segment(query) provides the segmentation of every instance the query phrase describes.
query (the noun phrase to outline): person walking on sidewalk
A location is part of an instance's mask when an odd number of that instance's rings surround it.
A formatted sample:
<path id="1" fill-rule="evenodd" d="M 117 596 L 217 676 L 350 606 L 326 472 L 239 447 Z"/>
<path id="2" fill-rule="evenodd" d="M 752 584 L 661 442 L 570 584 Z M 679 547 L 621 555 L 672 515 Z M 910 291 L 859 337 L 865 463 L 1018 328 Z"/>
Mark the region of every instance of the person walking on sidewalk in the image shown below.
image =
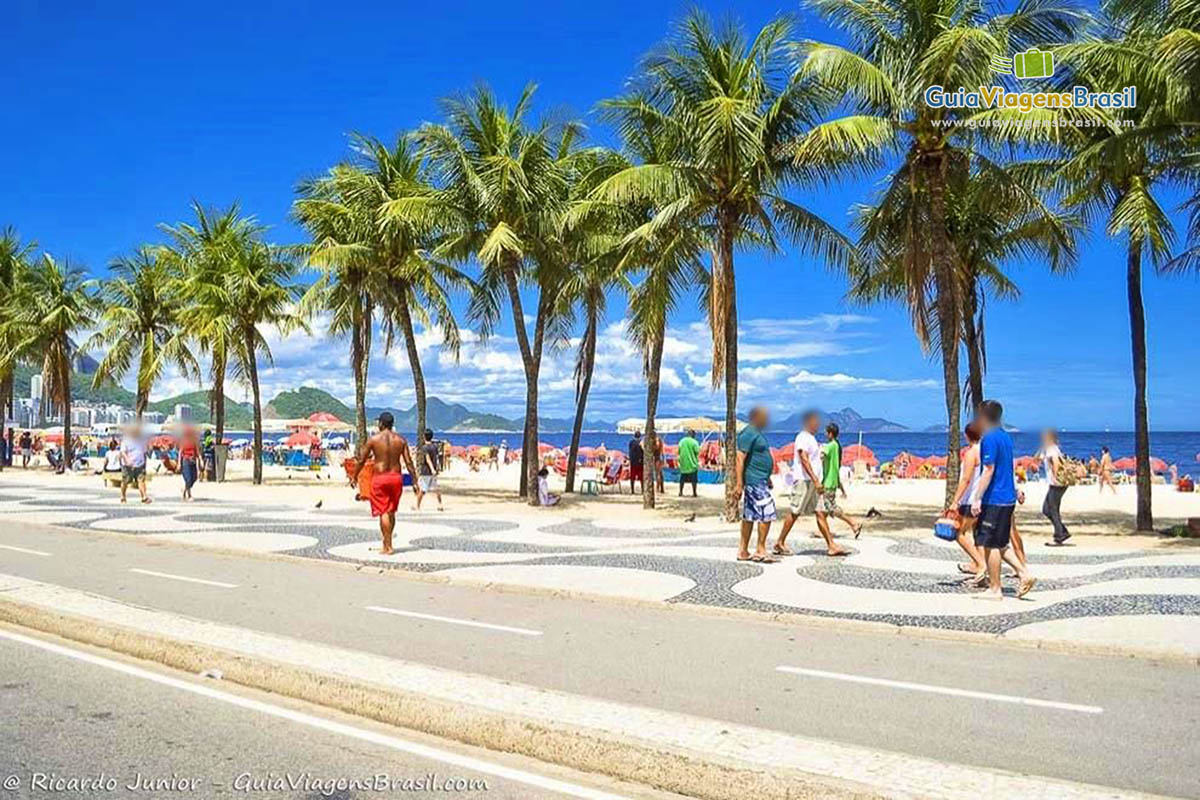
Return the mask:
<path id="1" fill-rule="evenodd" d="M 440 445 L 434 441 L 434 432 L 430 429 L 425 429 L 424 434 L 425 441 L 418 447 L 417 460 L 418 482 L 421 490 L 417 495 L 415 509 L 419 511 L 425 494 L 433 492 L 437 498 L 439 511 L 443 511 L 443 501 L 438 482 L 438 476 L 440 472 L 442 449 Z"/>
<path id="2" fill-rule="evenodd" d="M 825 430 L 827 440 L 822 449 L 823 470 L 822 487 L 819 506 L 816 512 L 819 522 L 823 522 L 825 529 L 829 528 L 828 517 L 834 517 L 849 525 L 856 539 L 861 535 L 862 525 L 844 512 L 838 504 L 837 495 L 839 490 L 844 491 L 841 482 L 841 457 L 842 449 L 838 438 L 840 430 L 835 422 L 829 421 Z"/>
<path id="3" fill-rule="evenodd" d="M 986 583 L 987 576 L 985 563 L 979 551 L 975 546 L 972 535 L 977 520 L 972 513 L 972 505 L 977 495 L 979 479 L 981 473 L 980 454 L 980 426 L 978 422 L 973 421 L 966 426 L 964 433 L 968 444 L 962 459 L 959 481 L 951 508 L 957 508 L 959 515 L 959 527 L 956 537 L 956 541 L 971 561 L 968 565 L 958 564 L 958 570 L 968 576 L 965 581 L 976 584 Z"/>
<path id="4" fill-rule="evenodd" d="M 677 454 L 678 466 L 680 474 L 679 483 L 679 496 L 683 497 L 685 484 L 691 484 L 693 497 L 697 497 L 698 478 L 700 447 L 693 430 L 688 430 L 684 437 L 679 440 Z"/>
<path id="5" fill-rule="evenodd" d="M 839 547 L 834 541 L 824 514 L 817 514 L 818 497 L 824 492 L 821 451 L 815 436 L 819 426 L 820 417 L 817 411 L 813 410 L 804 414 L 803 427 L 794 440 L 794 453 L 791 474 L 792 485 L 789 503 L 789 511 L 774 550 L 777 555 L 789 555 L 793 552 L 786 546 L 786 539 L 797 519 L 802 516 L 813 516 L 816 520 L 818 532 L 824 538 L 829 556 L 846 556 L 848 552 Z"/>
<path id="6" fill-rule="evenodd" d="M 351 481 L 357 499 L 358 493 L 358 479 L 367 462 L 368 456 L 373 458 L 373 473 L 369 495 L 372 516 L 379 518 L 382 541 L 381 555 L 390 555 L 394 553 L 392 542 L 395 520 L 395 514 L 399 507 L 403 485 L 402 466 L 406 468 L 412 480 L 419 500 L 422 493 L 407 441 L 394 431 L 394 416 L 385 410 L 378 417 L 378 432 L 361 445 L 357 455 L 356 465 Z"/>
<path id="7" fill-rule="evenodd" d="M 749 415 L 749 423 L 737 436 L 736 486 L 735 492 L 743 497 L 742 519 L 738 560 L 765 563 L 777 563 L 779 559 L 769 554 L 766 545 L 771 523 L 777 519 L 776 505 L 771 489 L 770 477 L 774 469 L 774 460 L 764 433 L 769 421 L 766 409 L 762 407 L 753 407 Z M 756 549 L 752 555 L 749 550 L 750 535 L 756 523 L 757 527 Z"/>
<path id="8" fill-rule="evenodd" d="M 1002 426 L 1003 407 L 997 400 L 986 400 L 980 406 L 980 422 L 983 433 L 980 449 L 981 472 L 978 487 L 978 494 L 972 503 L 972 516 L 978 518 L 975 534 L 975 544 L 982 549 L 988 577 L 988 587 L 977 598 L 997 601 L 1002 599 L 1000 566 L 1002 560 L 1009 564 L 1020 578 L 1018 597 L 1024 597 L 1033 587 L 1036 582 L 1021 561 L 1011 554 L 1010 549 L 1014 510 L 1018 498 L 1015 484 L 1012 439 Z"/>
<path id="9" fill-rule="evenodd" d="M 1073 469 L 1072 465 L 1065 460 L 1061 451 L 1057 432 L 1051 428 L 1043 431 L 1041 454 L 1048 487 L 1041 514 L 1051 521 L 1054 531 L 1053 535 L 1054 545 L 1062 545 L 1071 535 L 1061 518 L 1061 502 L 1071 482 L 1065 471 Z"/>

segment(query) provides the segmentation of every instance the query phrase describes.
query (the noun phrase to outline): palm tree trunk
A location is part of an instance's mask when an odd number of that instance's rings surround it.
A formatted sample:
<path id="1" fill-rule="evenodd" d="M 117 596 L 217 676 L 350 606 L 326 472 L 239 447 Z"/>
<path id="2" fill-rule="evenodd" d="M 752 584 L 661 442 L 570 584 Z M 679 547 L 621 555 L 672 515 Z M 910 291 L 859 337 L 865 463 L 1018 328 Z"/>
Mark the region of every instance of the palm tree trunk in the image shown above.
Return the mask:
<path id="1" fill-rule="evenodd" d="M 139 386 L 137 392 L 135 399 L 135 415 L 138 421 L 141 421 L 148 406 L 149 387 L 145 387 Z"/>
<path id="2" fill-rule="evenodd" d="M 958 289 L 946 224 L 944 154 L 939 152 L 931 161 L 927 171 L 930 202 L 930 213 L 933 268 L 936 293 L 936 311 L 938 316 L 947 422 L 947 459 L 945 497 L 947 505 L 951 502 L 958 483 L 960 463 L 961 396 L 959 382 L 960 305 L 958 301 Z"/>
<path id="3" fill-rule="evenodd" d="M 224 356 L 219 357 L 214 353 L 213 369 L 213 385 L 210 396 L 210 407 L 215 429 L 216 438 L 218 442 L 223 441 L 226 414 L 224 385 L 225 381 L 226 365 Z"/>
<path id="4" fill-rule="evenodd" d="M 70 380 L 71 368 L 69 355 L 57 366 L 60 373 L 59 384 L 62 399 L 63 429 L 63 459 L 61 465 L 64 473 L 68 472 L 73 462 L 73 446 L 71 428 L 71 391 Z M 69 342 L 63 348 L 64 353 L 68 352 Z"/>
<path id="5" fill-rule="evenodd" d="M 526 414 L 526 434 L 531 457 L 527 462 L 525 473 L 528 504 L 536 506 L 540 501 L 537 488 L 540 465 L 540 454 L 538 445 L 539 429 L 539 417 L 538 410 L 540 365 L 542 356 L 546 326 L 552 309 L 552 301 L 553 293 L 543 286 L 539 294 L 538 308 L 535 320 L 534 338 L 532 348 L 531 377 L 527 379 Z"/>
<path id="6" fill-rule="evenodd" d="M 247 358 L 247 372 L 250 378 L 253 401 L 253 417 L 254 431 L 253 454 L 253 484 L 262 485 L 262 463 L 263 441 L 262 414 L 260 390 L 255 347 L 255 333 L 252 329 L 245 334 L 245 343 Z"/>
<path id="7" fill-rule="evenodd" d="M 569 448 L 565 492 L 573 492 L 582 429 L 591 382 L 593 377 L 598 323 L 598 313 L 594 303 L 587 302 L 587 321 L 581 347 L 580 380 L 576 402 L 576 407 L 571 440 Z"/>
<path id="8" fill-rule="evenodd" d="M 1136 523 L 1138 532 L 1153 532 L 1150 455 L 1147 396 L 1147 358 L 1144 308 L 1142 294 L 1141 245 L 1130 242 L 1127 259 L 1127 287 L 1131 337 L 1134 384 L 1135 391 L 1134 410 L 1137 506 Z"/>
<path id="9" fill-rule="evenodd" d="M 360 308 L 355 310 L 355 317 L 351 334 L 351 358 L 355 384 L 355 430 L 358 444 L 367 440 L 367 425 L 365 399 L 365 394 L 368 377 L 370 336 L 370 315 Z"/>
<path id="10" fill-rule="evenodd" d="M 971 286 L 967 298 L 969 304 L 964 315 L 964 343 L 968 358 L 968 391 L 971 409 L 977 408 L 984 398 L 983 391 L 983 368 L 984 358 L 981 326 L 977 326 L 978 303 L 977 286 Z"/>
<path id="11" fill-rule="evenodd" d="M 424 432 L 427 427 L 426 413 L 427 409 L 426 387 L 418 348 L 415 339 L 415 334 L 412 319 L 408 305 L 409 297 L 409 289 L 403 288 L 397 306 L 414 385 L 415 401 L 417 416 L 417 422 L 416 441 L 418 445 L 424 441 Z"/>
<path id="12" fill-rule="evenodd" d="M 646 438 L 647 445 L 644 456 L 643 508 L 650 509 L 655 508 L 658 473 L 658 462 L 662 447 L 657 434 L 655 421 L 659 394 L 661 365 L 665 334 L 665 318 L 659 321 L 650 346 L 647 369 Z"/>
<path id="13" fill-rule="evenodd" d="M 8 446 L 9 441 L 3 428 L 3 422 L 10 418 L 15 417 L 13 405 L 14 391 L 14 378 L 12 368 L 5 370 L 0 380 L 0 436 L 5 436 L 0 441 L 0 472 L 12 457 L 12 452 Z"/>
<path id="14" fill-rule="evenodd" d="M 735 277 L 733 257 L 734 222 L 729 212 L 723 212 L 720 218 L 717 242 L 714 252 L 714 276 L 721 289 L 715 302 L 720 302 L 723 321 L 720 330 L 713 332 L 723 338 L 723 368 L 725 387 L 725 517 L 730 522 L 740 519 L 740 498 L 735 491 L 738 479 L 736 472 L 737 456 L 738 341 L 737 334 L 737 311 Z"/>
<path id="15" fill-rule="evenodd" d="M 524 323 L 524 317 L 517 278 L 518 265 L 513 263 L 505 271 L 504 278 L 510 301 L 516 337 L 524 368 L 527 386 L 526 405 L 522 449 L 522 467 L 519 491 L 520 496 L 529 498 L 532 505 L 537 503 L 536 489 L 538 468 L 537 446 L 537 366 Z M 539 327 L 541 322 L 539 312 Z"/>

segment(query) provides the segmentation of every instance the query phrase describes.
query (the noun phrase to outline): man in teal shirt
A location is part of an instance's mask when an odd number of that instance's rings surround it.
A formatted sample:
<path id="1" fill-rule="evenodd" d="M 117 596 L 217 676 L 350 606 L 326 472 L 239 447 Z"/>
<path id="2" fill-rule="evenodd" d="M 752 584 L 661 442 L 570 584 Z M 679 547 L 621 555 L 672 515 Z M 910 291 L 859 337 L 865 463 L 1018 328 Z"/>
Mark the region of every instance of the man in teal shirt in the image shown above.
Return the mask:
<path id="1" fill-rule="evenodd" d="M 699 464 L 699 443 L 695 437 L 695 431 L 689 429 L 678 444 L 678 467 L 680 472 L 679 487 L 679 496 L 682 497 L 685 483 L 690 483 L 692 487 L 693 497 L 697 497 L 698 474 Z"/>
<path id="2" fill-rule="evenodd" d="M 736 484 L 735 493 L 743 497 L 741 533 L 738 560 L 765 563 L 775 563 L 780 560 L 768 554 L 766 544 L 771 522 L 777 518 L 775 502 L 771 490 L 770 477 L 774 469 L 774 460 L 764 433 L 769 421 L 766 409 L 762 407 L 754 407 L 750 412 L 748 425 L 738 434 L 737 441 Z M 753 556 L 749 551 L 749 538 L 755 522 L 758 526 L 756 548 Z"/>

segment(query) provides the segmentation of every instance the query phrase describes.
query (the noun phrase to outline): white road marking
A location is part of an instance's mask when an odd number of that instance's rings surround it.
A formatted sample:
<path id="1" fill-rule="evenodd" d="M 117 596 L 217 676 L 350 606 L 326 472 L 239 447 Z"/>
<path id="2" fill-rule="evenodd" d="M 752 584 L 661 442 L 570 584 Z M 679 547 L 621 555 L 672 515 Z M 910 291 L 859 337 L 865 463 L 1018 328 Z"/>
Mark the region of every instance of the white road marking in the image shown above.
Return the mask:
<path id="1" fill-rule="evenodd" d="M 517 627 L 505 626 L 457 618 L 447 617 L 377 606 L 366 606 L 367 610 L 401 616 L 494 630 L 528 636 L 539 636 L 544 635 L 541 631 Z"/>
<path id="2" fill-rule="evenodd" d="M 352 738 L 480 773 L 587 800 L 626 800 L 621 796 L 414 742 L 229 693 L 204 685 L 189 682 L 116 661 L 5 630 L 0 630 L 0 637 L 80 661 L 264 714 L 335 734 Z"/>
<path id="3" fill-rule="evenodd" d="M 48 557 L 52 555 L 51 553 L 42 551 L 7 545 L 0 545 L 0 549 L 8 550 L 27 554 Z"/>
<path id="4" fill-rule="evenodd" d="M 173 574 L 135 568 L 131 568 L 130 571 L 136 573 L 151 576 L 213 586 L 221 588 L 237 588 L 237 585 L 223 582 L 184 576 Z"/>
<path id="5" fill-rule="evenodd" d="M 1032 698 L 975 691 L 956 688 L 901 681 L 788 666 L 777 666 L 776 670 L 780 672 L 902 689 L 977 699 L 1095 714 L 1103 713 L 1103 708 L 1097 706 L 1083 705 Z"/>

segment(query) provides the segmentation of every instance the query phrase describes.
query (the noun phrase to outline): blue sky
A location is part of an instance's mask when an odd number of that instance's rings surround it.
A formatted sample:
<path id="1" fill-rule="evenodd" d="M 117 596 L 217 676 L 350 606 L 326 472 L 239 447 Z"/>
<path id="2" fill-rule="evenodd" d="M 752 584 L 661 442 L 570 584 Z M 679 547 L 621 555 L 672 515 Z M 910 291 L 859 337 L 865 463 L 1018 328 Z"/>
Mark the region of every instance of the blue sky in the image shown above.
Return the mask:
<path id="1" fill-rule="evenodd" d="M 596 139 L 609 138 L 591 114 L 595 102 L 619 92 L 641 55 L 665 35 L 688 6 L 667 2 L 548 3 L 342 4 L 325 2 L 172 4 L 115 2 L 64 7 L 33 0 L 17 0 L 6 9 L 6 67 L 0 74 L 0 225 L 11 224 L 56 255 L 72 257 L 100 274 L 111 258 L 157 236 L 155 225 L 185 219 L 191 199 L 218 206 L 238 201 L 286 242 L 303 237 L 286 219 L 295 183 L 344 157 L 350 130 L 387 137 L 437 116 L 436 99 L 484 80 L 509 99 L 528 81 L 537 81 L 540 109 L 568 109 L 591 121 Z M 738 260 L 745 403 L 767 399 L 782 415 L 809 405 L 855 409 L 918 427 L 941 421 L 940 365 L 921 354 L 903 308 L 846 306 L 843 280 L 802 256 L 744 254 Z M 1054 424 L 1074 429 L 1131 428 L 1131 382 L 1123 256 L 1120 246 L 1093 232 L 1072 278 L 1049 277 L 1036 265 L 1013 265 L 1022 299 L 990 304 L 988 392 L 1005 400 L 1010 419 L 1020 425 Z M 1200 407 L 1195 391 L 1197 279 L 1146 277 L 1152 427 L 1194 430 Z M 486 348 L 469 343 L 458 365 L 441 353 L 432 334 L 422 338 L 431 394 L 498 413 L 520 414 L 523 386 L 509 322 Z M 663 409 L 682 413 L 719 409 L 723 398 L 707 389 L 708 352 L 696 304 L 688 302 L 673 323 L 665 361 Z M 613 300 L 590 415 L 612 419 L 641 412 L 640 360 L 623 338 L 621 301 Z M 276 345 L 277 367 L 264 375 L 265 394 L 303 382 L 353 397 L 343 344 L 293 339 Z M 407 366 L 399 353 L 379 358 L 372 370 L 371 402 L 411 403 Z M 850 205 L 868 195 L 872 182 L 859 180 L 797 197 L 843 228 Z M 566 414 L 572 403 L 571 353 L 552 354 L 543 381 L 543 413 Z M 799 13 L 798 4 L 751 2 L 704 5 L 719 16 L 734 8 L 745 26 L 757 26 L 776 13 Z M 802 36 L 837 38 L 810 16 L 799 15 Z M 174 376 L 155 393 L 160 396 L 191 388 Z"/>

